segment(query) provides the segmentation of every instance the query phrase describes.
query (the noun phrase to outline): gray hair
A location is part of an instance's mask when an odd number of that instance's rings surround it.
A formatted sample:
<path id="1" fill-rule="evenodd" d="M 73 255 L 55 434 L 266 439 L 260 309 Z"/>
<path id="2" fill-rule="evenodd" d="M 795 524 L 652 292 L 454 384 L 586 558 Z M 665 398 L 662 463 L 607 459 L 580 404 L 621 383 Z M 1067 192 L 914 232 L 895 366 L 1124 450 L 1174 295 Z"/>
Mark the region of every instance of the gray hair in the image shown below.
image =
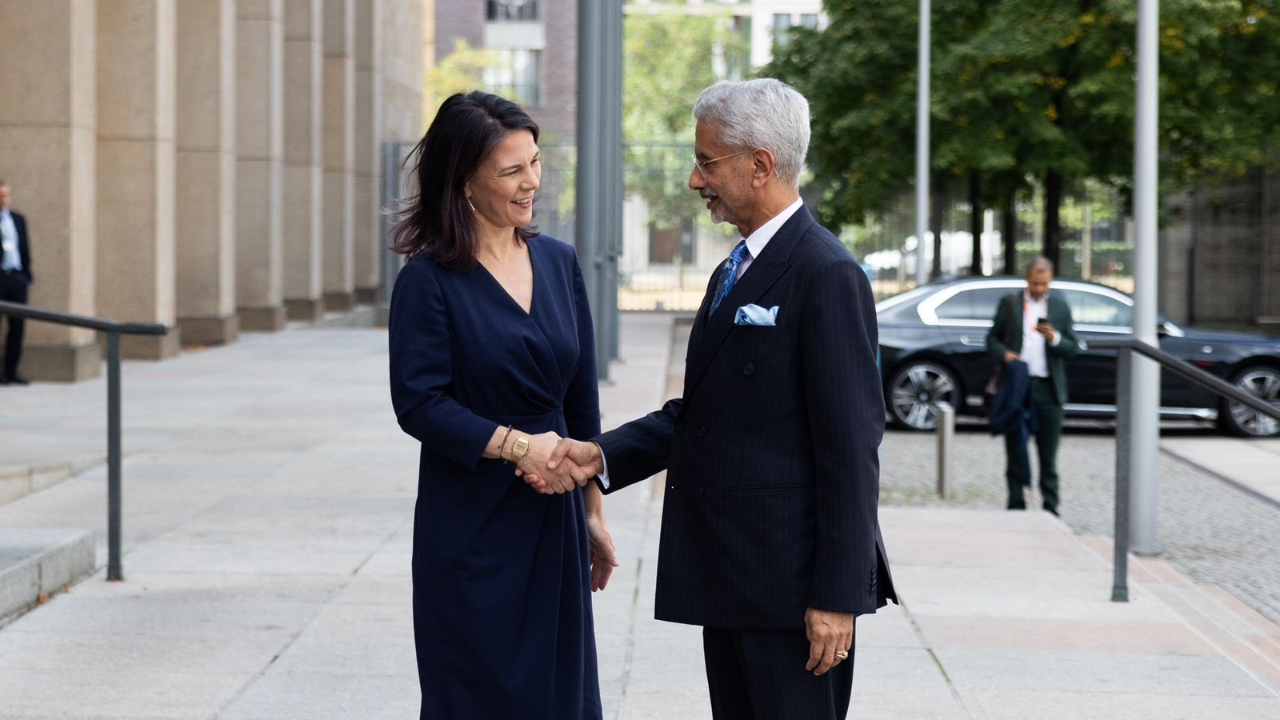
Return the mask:
<path id="1" fill-rule="evenodd" d="M 1029 262 L 1026 268 L 1026 272 L 1024 277 L 1029 277 L 1034 273 L 1040 270 L 1048 270 L 1051 274 L 1054 273 L 1054 264 L 1050 259 L 1044 256 L 1038 256 Z"/>
<path id="2" fill-rule="evenodd" d="M 725 146 L 735 149 L 763 148 L 773 152 L 777 173 L 780 180 L 798 188 L 800 172 L 806 156 L 810 138 L 810 118 L 808 101 L 795 89 L 777 79 L 764 78 L 737 82 L 721 81 L 705 89 L 695 104 L 693 113 L 696 120 L 719 128 Z"/>

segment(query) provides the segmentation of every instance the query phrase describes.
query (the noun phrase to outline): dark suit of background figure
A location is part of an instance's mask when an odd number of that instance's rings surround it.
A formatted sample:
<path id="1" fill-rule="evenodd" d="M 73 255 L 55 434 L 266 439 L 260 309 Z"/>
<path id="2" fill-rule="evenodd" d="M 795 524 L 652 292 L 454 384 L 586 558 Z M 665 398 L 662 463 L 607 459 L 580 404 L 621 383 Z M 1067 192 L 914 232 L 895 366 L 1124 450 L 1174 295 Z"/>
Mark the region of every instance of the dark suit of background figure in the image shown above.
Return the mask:
<path id="1" fill-rule="evenodd" d="M 31 269 L 31 256 L 26 221 L 24 216 L 10 210 L 17 236 L 18 252 L 21 264 L 21 270 L 4 270 L 2 266 L 3 261 L 0 257 L 0 300 L 24 304 L 28 302 L 28 290 L 33 281 L 33 275 Z M 0 379 L 16 376 L 21 354 L 25 320 L 17 317 L 6 317 L 0 314 L 0 318 L 6 318 L 8 326 L 4 346 L 3 362 L 0 366 Z"/>
<path id="2" fill-rule="evenodd" d="M 1064 300 L 1050 292 L 1048 296 L 1048 320 L 1061 335 L 1058 345 L 1053 347 L 1046 340 L 1045 349 L 1049 377 L 1047 383 L 1033 377 L 1030 386 L 1031 406 L 1036 419 L 1035 437 L 1040 471 L 1040 490 L 1044 508 L 1057 513 L 1059 493 L 1056 457 L 1062 430 L 1064 407 L 1068 397 L 1066 362 L 1078 355 L 1079 345 L 1074 332 L 1070 308 Z M 999 304 L 993 325 L 986 338 L 987 351 L 993 357 L 1003 359 L 1005 352 L 1021 353 L 1024 339 L 1024 317 L 1023 292 L 1008 297 Z M 1025 508 L 1023 489 L 1029 479 L 1024 477 L 1020 456 L 1019 439 L 1016 434 L 1006 434 L 1006 479 L 1009 491 L 1009 509 Z M 1007 322 L 1009 343 L 1006 347 L 1003 341 Z"/>
<path id="3" fill-rule="evenodd" d="M 713 275 L 689 341 L 683 398 L 596 439 L 608 464 L 611 493 L 667 469 L 655 611 L 656 619 L 702 626 L 710 690 L 717 717 L 773 719 L 770 708 L 788 708 L 786 718 L 844 718 L 852 682 L 853 656 L 819 678 L 804 669 L 809 651 L 803 624 L 807 608 L 868 615 L 896 598 L 878 525 L 878 450 L 884 430 L 884 407 L 876 360 L 878 341 L 873 296 L 866 276 L 843 246 L 802 207 L 779 229 L 712 316 L 707 317 L 720 270 Z M 779 308 L 775 327 L 735 326 L 736 308 L 749 304 Z M 823 707 L 801 707 L 799 690 L 816 683 L 829 683 Z"/>

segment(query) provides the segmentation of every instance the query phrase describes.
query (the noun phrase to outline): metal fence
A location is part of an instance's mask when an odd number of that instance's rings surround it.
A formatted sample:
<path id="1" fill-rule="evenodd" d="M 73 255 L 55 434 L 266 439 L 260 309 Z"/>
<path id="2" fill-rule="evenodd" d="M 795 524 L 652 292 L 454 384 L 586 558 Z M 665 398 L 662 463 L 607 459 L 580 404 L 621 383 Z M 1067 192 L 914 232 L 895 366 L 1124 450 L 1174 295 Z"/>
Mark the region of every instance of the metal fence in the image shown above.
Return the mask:
<path id="1" fill-rule="evenodd" d="M 1133 291 L 1130 270 L 1133 248 L 1132 229 L 1126 219 L 1124 198 L 1114 189 L 1088 184 L 1066 199 L 1061 210 L 1063 237 L 1058 277 L 1099 281 L 1127 292 Z M 878 299 L 914 288 L 917 242 L 914 231 L 914 204 L 911 196 L 907 194 L 883 210 L 870 216 L 864 226 L 845 230 L 841 236 L 870 275 Z M 1017 248 L 1015 266 L 1007 269 L 1004 262 L 1003 218 L 998 210 L 982 209 L 981 259 L 983 274 L 1020 274 L 1027 263 L 1042 252 L 1044 202 L 1039 192 L 1020 197 L 1015 205 Z M 945 194 L 939 205 L 942 209 L 940 267 L 944 276 L 969 274 L 973 256 L 972 205 L 960 192 Z M 925 262 L 932 268 L 935 245 L 932 232 L 926 237 Z"/>

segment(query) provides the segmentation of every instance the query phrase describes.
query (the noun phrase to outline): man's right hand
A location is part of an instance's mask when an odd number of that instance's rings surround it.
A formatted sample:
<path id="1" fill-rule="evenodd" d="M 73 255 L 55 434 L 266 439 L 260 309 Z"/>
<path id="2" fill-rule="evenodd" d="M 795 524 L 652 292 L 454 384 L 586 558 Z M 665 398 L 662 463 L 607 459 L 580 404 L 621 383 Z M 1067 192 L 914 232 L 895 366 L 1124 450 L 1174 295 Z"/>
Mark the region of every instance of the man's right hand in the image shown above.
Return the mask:
<path id="1" fill-rule="evenodd" d="M 1020 359 L 1018 354 L 1007 350 L 1004 354 L 1004 361 L 1006 364 Z"/>

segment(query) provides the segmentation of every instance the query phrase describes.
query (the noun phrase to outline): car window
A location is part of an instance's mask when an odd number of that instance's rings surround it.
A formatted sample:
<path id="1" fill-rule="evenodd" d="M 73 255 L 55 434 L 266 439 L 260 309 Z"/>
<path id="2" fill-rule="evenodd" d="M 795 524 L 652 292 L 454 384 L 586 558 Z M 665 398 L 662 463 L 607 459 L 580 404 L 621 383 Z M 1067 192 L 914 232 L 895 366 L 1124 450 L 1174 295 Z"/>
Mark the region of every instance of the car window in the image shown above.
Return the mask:
<path id="1" fill-rule="evenodd" d="M 980 320 L 991 321 L 994 317 L 997 305 L 1004 297 L 1012 294 L 1011 290 L 1004 288 L 978 288 L 961 291 L 937 307 L 936 314 L 940 320 Z"/>
<path id="2" fill-rule="evenodd" d="M 1070 308 L 1074 324 L 1109 326 L 1120 328 L 1129 328 L 1132 323 L 1132 311 L 1131 307 L 1113 298 L 1096 293 L 1078 290 L 1060 290 L 1054 289 L 1053 293 L 1061 293 Z"/>

